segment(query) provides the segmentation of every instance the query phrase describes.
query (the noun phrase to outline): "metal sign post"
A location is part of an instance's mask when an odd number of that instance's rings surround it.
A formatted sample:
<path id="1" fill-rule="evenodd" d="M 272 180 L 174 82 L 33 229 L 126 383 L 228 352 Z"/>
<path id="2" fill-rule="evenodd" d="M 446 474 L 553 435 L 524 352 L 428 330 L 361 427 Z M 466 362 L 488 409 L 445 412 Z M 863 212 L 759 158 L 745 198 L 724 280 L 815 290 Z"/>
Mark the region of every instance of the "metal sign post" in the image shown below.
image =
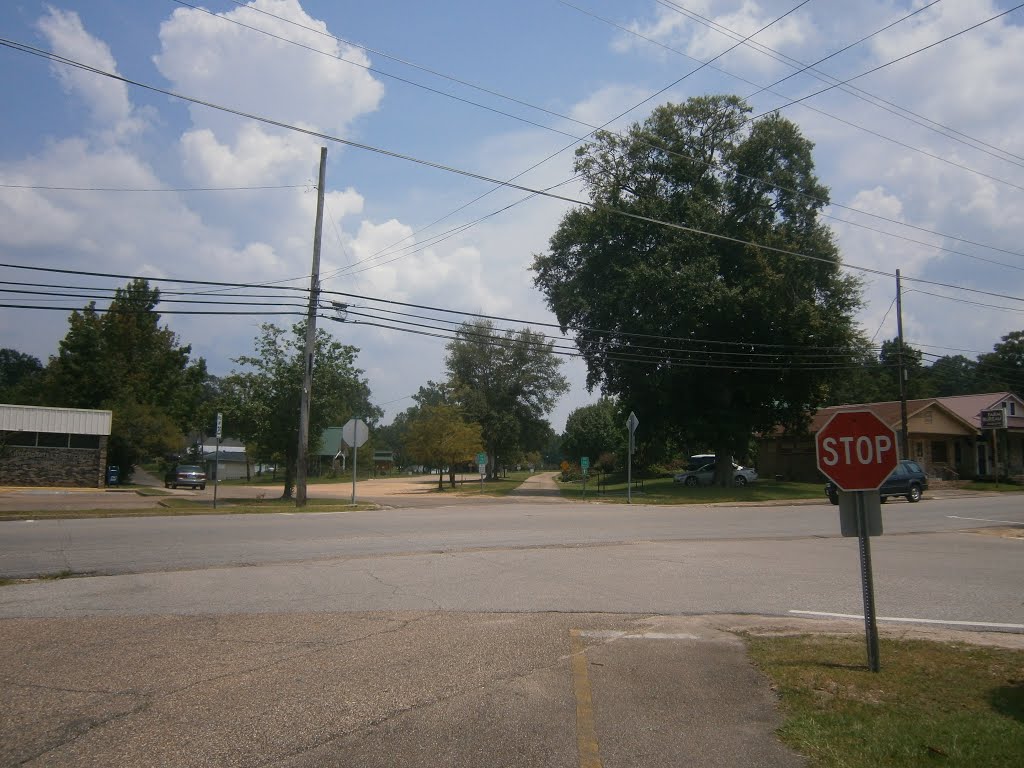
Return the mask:
<path id="1" fill-rule="evenodd" d="M 352 493 L 351 502 L 354 506 L 356 502 L 356 495 L 358 447 L 362 445 L 367 441 L 369 434 L 367 425 L 360 419 L 352 418 L 342 428 L 342 438 L 345 443 L 353 448 L 352 481 Z"/>
<path id="2" fill-rule="evenodd" d="M 216 413 L 215 446 L 215 474 L 213 486 L 213 508 L 217 509 L 217 501 L 219 481 L 219 446 L 221 441 L 223 429 L 223 417 L 221 412 Z"/>
<path id="3" fill-rule="evenodd" d="M 484 480 L 486 472 L 487 458 L 487 454 L 484 452 L 479 452 L 476 457 L 476 461 L 478 465 L 478 469 L 480 477 L 480 484 L 481 494 L 484 494 Z"/>
<path id="4" fill-rule="evenodd" d="M 815 436 L 817 468 L 840 489 L 840 518 L 842 534 L 848 535 L 849 511 L 854 513 L 859 546 L 868 664 L 871 672 L 880 672 L 880 660 L 870 547 L 872 528 L 881 533 L 880 499 L 877 490 L 898 464 L 895 433 L 870 410 L 839 411 L 825 423 Z M 869 505 L 877 519 L 873 525 L 869 516 Z M 850 511 L 848 500 L 851 496 L 855 507 Z"/>
<path id="5" fill-rule="evenodd" d="M 634 411 L 631 411 L 626 423 L 628 431 L 628 450 L 627 473 L 627 503 L 631 505 L 631 494 L 632 482 L 631 477 L 632 457 L 635 447 L 635 431 L 639 423 Z"/>
<path id="6" fill-rule="evenodd" d="M 866 491 L 857 491 L 853 493 L 856 498 L 859 548 L 862 582 L 865 625 L 869 669 L 873 672 L 880 672 L 879 641 L 877 627 L 877 619 L 875 605 L 867 510 L 865 499 Z"/>
<path id="7" fill-rule="evenodd" d="M 586 495 L 586 483 L 590 464 L 589 457 L 583 456 L 580 460 L 582 479 L 582 496 L 585 501 Z"/>

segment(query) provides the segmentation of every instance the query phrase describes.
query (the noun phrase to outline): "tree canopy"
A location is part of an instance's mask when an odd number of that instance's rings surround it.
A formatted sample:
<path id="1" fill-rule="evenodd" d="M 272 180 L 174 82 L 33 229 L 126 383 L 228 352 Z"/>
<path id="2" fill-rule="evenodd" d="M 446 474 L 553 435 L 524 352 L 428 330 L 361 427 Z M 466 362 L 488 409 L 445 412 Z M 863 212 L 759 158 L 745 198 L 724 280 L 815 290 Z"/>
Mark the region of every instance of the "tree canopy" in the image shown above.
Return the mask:
<path id="1" fill-rule="evenodd" d="M 59 345 L 58 355 L 50 360 L 42 380 L 47 404 L 78 408 L 106 408 L 114 413 L 108 456 L 109 462 L 120 466 L 124 478 L 130 477 L 133 465 L 142 458 L 173 451 L 183 442 L 183 433 L 197 426 L 207 373 L 204 359 L 190 360 L 191 346 L 181 345 L 176 334 L 161 323 L 156 307 L 161 299 L 159 289 L 150 287 L 146 280 L 137 279 L 117 290 L 106 312 L 97 311 L 95 301 L 69 315 L 69 330 Z"/>
<path id="2" fill-rule="evenodd" d="M 614 454 L 625 443 L 626 435 L 625 418 L 621 418 L 614 401 L 608 398 L 601 398 L 599 402 L 573 410 L 567 418 L 562 447 L 566 454 L 574 461 L 578 461 L 580 457 L 587 456 L 596 467 L 601 455 Z"/>
<path id="3" fill-rule="evenodd" d="M 507 458 L 544 447 L 553 432 L 546 418 L 561 395 L 568 391 L 568 382 L 559 371 L 562 361 L 554 354 L 553 345 L 541 334 L 528 329 L 500 331 L 487 319 L 461 325 L 454 340 L 448 344 L 446 361 L 451 396 L 466 418 L 480 425 L 485 448 L 489 456 L 487 474 L 489 478 L 494 476 L 497 455 Z"/>
<path id="4" fill-rule="evenodd" d="M 416 416 L 409 421 L 406 440 L 406 449 L 413 459 L 426 465 L 436 467 L 441 471 L 447 465 L 452 486 L 454 487 L 454 465 L 471 460 L 483 446 L 480 424 L 465 421 L 455 406 L 440 403 L 435 405 L 424 405 Z M 443 476 L 439 471 L 439 489 L 443 487 Z"/>
<path id="5" fill-rule="evenodd" d="M 233 361 L 243 368 L 221 380 L 226 432 L 240 437 L 264 459 L 277 459 L 285 466 L 283 497 L 290 498 L 294 487 L 295 467 L 298 451 L 299 414 L 304 362 L 305 324 L 296 324 L 290 331 L 270 323 L 261 324 L 261 333 L 255 340 L 254 354 L 242 356 Z M 315 342 L 313 387 L 311 395 L 309 430 L 310 448 L 315 449 L 325 428 L 332 424 L 342 424 L 355 415 L 371 424 L 381 415 L 380 409 L 370 403 L 370 388 L 354 361 L 359 349 L 336 342 L 324 329 L 317 329 Z"/>
<path id="6" fill-rule="evenodd" d="M 715 95 L 662 106 L 622 135 L 598 131 L 593 142 L 579 148 L 575 164 L 594 206 L 575 208 L 564 216 L 545 253 L 534 257 L 535 281 L 565 331 L 572 333 L 587 364 L 589 386 L 597 386 L 636 412 L 649 438 L 667 435 L 692 446 L 713 447 L 722 459 L 744 450 L 753 431 L 802 422 L 823 399 L 828 384 L 846 364 L 857 333 L 852 317 L 860 302 L 859 281 L 843 274 L 831 232 L 817 217 L 829 194 L 814 173 L 811 143 L 790 120 L 774 115 L 748 124 L 749 106 L 737 97 Z"/>

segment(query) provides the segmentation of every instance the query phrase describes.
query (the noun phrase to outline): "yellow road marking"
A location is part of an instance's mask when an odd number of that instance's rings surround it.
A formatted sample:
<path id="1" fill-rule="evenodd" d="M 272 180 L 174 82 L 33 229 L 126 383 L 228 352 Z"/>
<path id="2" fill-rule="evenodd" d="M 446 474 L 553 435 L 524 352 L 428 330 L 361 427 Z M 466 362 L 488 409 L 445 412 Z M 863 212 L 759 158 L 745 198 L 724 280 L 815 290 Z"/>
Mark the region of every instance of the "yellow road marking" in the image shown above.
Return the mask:
<path id="1" fill-rule="evenodd" d="M 570 632 L 571 648 L 571 661 L 577 717 L 577 741 L 580 764 L 580 768 L 602 768 L 595 726 L 591 689 L 584 643 L 580 631 L 573 628 Z"/>

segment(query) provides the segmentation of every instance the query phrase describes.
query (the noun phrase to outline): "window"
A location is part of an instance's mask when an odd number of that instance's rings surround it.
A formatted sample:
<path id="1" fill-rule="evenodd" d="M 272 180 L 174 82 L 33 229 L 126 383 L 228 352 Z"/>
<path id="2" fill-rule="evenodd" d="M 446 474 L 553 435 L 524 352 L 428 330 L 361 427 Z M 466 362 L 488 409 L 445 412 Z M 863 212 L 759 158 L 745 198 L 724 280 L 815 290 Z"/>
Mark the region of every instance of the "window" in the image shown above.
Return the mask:
<path id="1" fill-rule="evenodd" d="M 70 437 L 70 448 L 89 449 L 99 449 L 99 435 L 84 435 L 72 434 Z"/>
<path id="2" fill-rule="evenodd" d="M 948 444 L 944 441 L 933 441 L 931 444 L 931 454 L 932 462 L 945 463 L 949 462 L 948 449 Z"/>
<path id="3" fill-rule="evenodd" d="M 32 447 L 36 445 L 36 438 L 37 436 L 35 432 L 22 432 L 8 432 L 4 434 L 4 442 L 9 446 L 15 446 Z"/>
<path id="4" fill-rule="evenodd" d="M 37 445 L 41 447 L 67 448 L 69 444 L 69 435 L 66 433 L 48 433 L 42 432 L 38 434 L 38 440 Z"/>
<path id="5" fill-rule="evenodd" d="M 1011 400 L 1008 404 L 1008 415 L 1012 416 L 1016 416 L 1016 403 Z"/>

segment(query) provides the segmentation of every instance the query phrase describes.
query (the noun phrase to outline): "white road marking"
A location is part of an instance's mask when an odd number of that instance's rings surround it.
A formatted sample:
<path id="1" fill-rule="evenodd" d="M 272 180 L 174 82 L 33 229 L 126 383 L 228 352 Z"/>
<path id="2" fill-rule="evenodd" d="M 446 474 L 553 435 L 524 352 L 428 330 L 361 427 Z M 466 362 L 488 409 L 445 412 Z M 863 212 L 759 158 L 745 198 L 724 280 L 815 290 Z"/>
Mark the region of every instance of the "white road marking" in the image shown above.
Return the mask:
<path id="1" fill-rule="evenodd" d="M 917 618 L 889 617 L 877 617 L 877 621 L 882 621 L 906 623 L 915 623 L 962 626 L 982 627 L 1000 629 L 1024 630 L 1024 624 L 960 621 Z M 864 615 L 795 610 L 789 610 L 791 614 L 838 618 L 842 618 L 864 620 Z"/>
<path id="2" fill-rule="evenodd" d="M 948 515 L 948 519 L 958 519 L 975 521 L 979 521 L 1017 525 L 1024 525 L 1024 522 L 1020 521 L 1015 521 L 995 520 L 983 518 L 977 518 Z"/>

